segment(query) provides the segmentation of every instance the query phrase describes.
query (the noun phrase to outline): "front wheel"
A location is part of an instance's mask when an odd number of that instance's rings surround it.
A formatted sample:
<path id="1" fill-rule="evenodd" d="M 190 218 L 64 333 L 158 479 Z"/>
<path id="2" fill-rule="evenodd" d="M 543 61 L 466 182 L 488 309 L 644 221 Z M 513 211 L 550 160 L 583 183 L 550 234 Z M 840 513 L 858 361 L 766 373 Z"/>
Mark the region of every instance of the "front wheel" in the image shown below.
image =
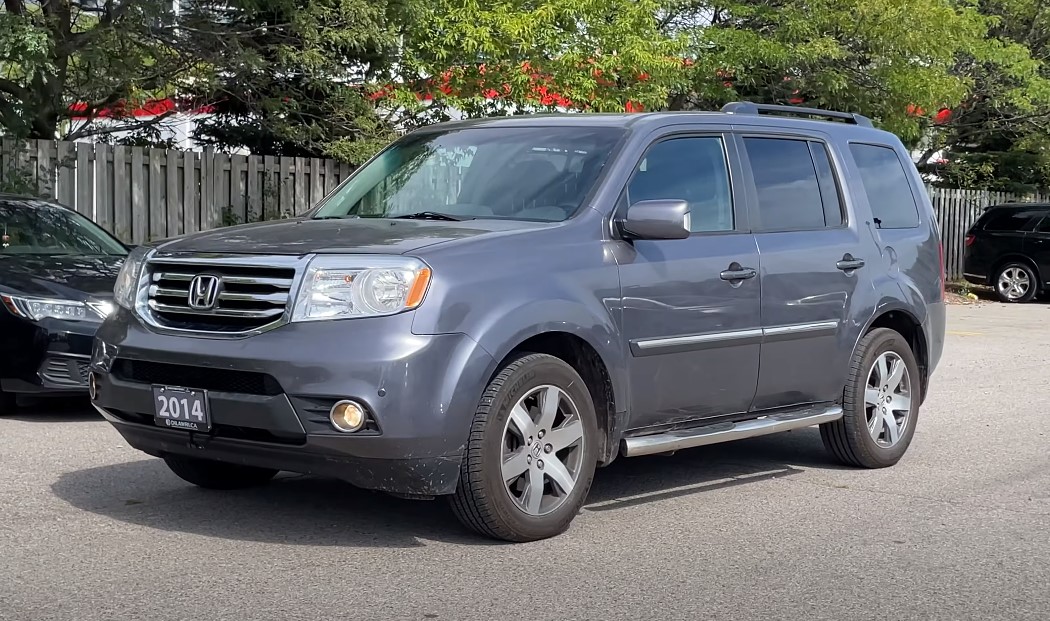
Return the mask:
<path id="1" fill-rule="evenodd" d="M 894 465 L 901 459 L 912 441 L 917 421 L 921 397 L 921 376 L 913 353 L 907 340 L 899 332 L 879 327 L 867 334 L 860 342 L 851 362 L 850 375 L 843 393 L 843 418 L 820 426 L 821 437 L 827 450 L 844 464 L 869 468 L 880 468 Z"/>
<path id="2" fill-rule="evenodd" d="M 515 359 L 503 368 L 490 383 L 480 402 L 473 421 L 456 492 L 450 499 L 452 509 L 461 522 L 481 534 L 506 541 L 523 542 L 549 538 L 565 531 L 584 503 L 593 479 L 597 458 L 597 427 L 595 410 L 586 385 L 577 372 L 565 362 L 549 355 L 529 354 Z"/>
<path id="3" fill-rule="evenodd" d="M 166 455 L 163 460 L 172 472 L 187 482 L 207 489 L 228 490 L 240 489 L 264 484 L 276 476 L 278 470 L 268 469 L 176 455 Z"/>
<path id="4" fill-rule="evenodd" d="M 1000 301 L 1008 303 L 1021 303 L 1031 301 L 1038 292 L 1039 284 L 1034 271 L 1029 265 L 1019 262 L 1011 262 L 1000 268 L 995 277 L 995 292 Z"/>

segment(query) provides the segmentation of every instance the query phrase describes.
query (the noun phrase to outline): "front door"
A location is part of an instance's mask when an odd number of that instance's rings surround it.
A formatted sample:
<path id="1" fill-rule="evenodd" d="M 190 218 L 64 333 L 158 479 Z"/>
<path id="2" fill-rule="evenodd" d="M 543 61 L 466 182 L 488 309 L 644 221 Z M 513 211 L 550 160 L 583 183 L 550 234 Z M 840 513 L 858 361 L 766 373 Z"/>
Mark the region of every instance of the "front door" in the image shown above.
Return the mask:
<path id="1" fill-rule="evenodd" d="M 1046 214 L 1037 224 L 1034 230 L 1026 235 L 1024 243 L 1024 254 L 1031 257 L 1036 264 L 1037 277 L 1042 281 L 1039 285 L 1041 289 L 1050 285 L 1050 214 Z"/>
<path id="2" fill-rule="evenodd" d="M 848 225 L 842 207 L 841 196 L 826 145 L 818 139 L 755 136 L 745 136 L 738 141 L 746 156 L 742 158 L 751 183 L 752 223 L 761 257 L 763 343 L 758 387 L 752 409 L 757 410 L 836 400 L 843 391 L 841 366 L 849 361 L 841 353 L 853 350 L 849 338 L 853 331 L 846 323 L 857 284 L 865 281 L 865 264 L 876 264 L 878 257 L 866 256 L 858 227 Z"/>
<path id="3" fill-rule="evenodd" d="M 761 341 L 759 259 L 754 236 L 749 233 L 744 212 L 735 208 L 743 202 L 730 183 L 730 169 L 736 178 L 735 145 L 721 134 L 667 136 L 651 145 L 637 166 L 621 202 L 621 209 L 635 201 L 659 199 L 685 200 L 689 203 L 692 235 L 688 239 L 625 242 L 619 265 L 623 307 L 623 332 L 629 351 L 631 429 L 748 411 L 757 384 Z"/>

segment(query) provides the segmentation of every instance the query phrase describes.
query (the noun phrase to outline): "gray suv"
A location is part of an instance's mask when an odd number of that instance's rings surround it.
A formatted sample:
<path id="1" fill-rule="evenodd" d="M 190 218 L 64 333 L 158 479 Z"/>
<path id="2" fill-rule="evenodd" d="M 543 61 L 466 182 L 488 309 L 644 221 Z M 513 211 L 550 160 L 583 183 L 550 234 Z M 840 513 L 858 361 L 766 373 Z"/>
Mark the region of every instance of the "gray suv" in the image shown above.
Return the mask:
<path id="1" fill-rule="evenodd" d="M 203 232 L 141 246 L 126 260 L 114 292 L 119 309 L 99 328 L 88 382 L 93 403 L 133 447 L 163 459 L 176 475 L 201 487 L 229 489 L 264 483 L 281 470 L 335 477 L 358 486 L 421 500 L 446 495 L 460 520 L 483 535 L 515 542 L 551 537 L 566 529 L 585 501 L 596 469 L 621 456 L 649 455 L 817 425 L 832 456 L 849 465 L 879 469 L 901 460 L 915 433 L 919 409 L 942 351 L 945 318 L 943 270 L 938 228 L 922 184 L 900 141 L 859 115 L 738 102 L 717 113 L 523 116 L 437 125 L 406 135 L 376 156 L 304 217 Z"/>

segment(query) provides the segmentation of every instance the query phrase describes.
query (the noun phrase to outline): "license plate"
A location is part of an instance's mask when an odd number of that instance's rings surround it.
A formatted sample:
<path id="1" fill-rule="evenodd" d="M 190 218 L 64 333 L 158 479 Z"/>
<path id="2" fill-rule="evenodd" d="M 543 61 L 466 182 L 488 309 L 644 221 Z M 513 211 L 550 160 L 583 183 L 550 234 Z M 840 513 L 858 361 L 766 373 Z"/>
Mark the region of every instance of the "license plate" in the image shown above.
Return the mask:
<path id="1" fill-rule="evenodd" d="M 202 390 L 168 386 L 160 386 L 154 385 L 152 389 L 154 398 L 155 414 L 155 424 L 171 428 L 199 432 L 206 432 L 211 430 L 211 422 L 208 401 L 207 392 Z"/>

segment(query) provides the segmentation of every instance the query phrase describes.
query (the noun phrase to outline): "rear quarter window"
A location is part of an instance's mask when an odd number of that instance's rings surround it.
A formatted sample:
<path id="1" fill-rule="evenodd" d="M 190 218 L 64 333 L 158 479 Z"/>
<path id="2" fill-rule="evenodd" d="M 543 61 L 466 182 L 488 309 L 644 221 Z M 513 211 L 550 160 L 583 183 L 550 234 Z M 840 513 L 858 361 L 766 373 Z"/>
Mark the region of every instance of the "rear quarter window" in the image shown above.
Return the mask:
<path id="1" fill-rule="evenodd" d="M 1044 215 L 1044 211 L 1024 209 L 994 209 L 986 213 L 983 219 L 982 228 L 987 231 L 1000 232 L 1023 231 L 1030 230 L 1033 226 L 1036 219 Z"/>
<path id="2" fill-rule="evenodd" d="M 910 179 L 895 150 L 885 146 L 854 143 L 849 147 L 860 174 L 865 194 L 878 227 L 886 229 L 916 228 L 919 223 L 918 208 L 911 190 Z"/>

